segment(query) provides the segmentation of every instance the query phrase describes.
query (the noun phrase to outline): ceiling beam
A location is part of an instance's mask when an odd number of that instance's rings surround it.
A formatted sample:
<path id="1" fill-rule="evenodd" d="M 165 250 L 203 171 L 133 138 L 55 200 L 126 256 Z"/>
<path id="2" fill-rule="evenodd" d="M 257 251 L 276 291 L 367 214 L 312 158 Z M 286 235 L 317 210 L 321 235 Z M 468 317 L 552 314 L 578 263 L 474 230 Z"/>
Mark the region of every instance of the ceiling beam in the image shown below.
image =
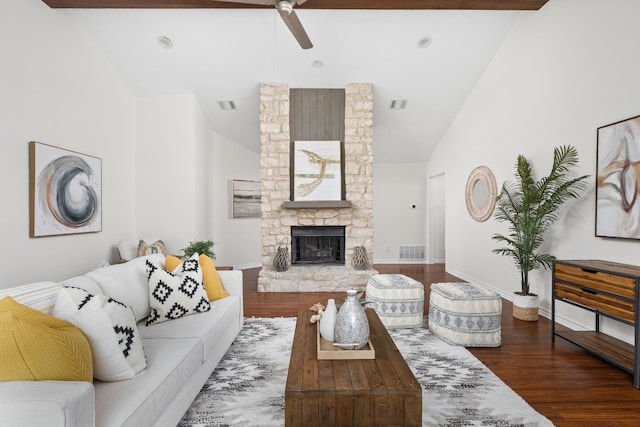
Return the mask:
<path id="1" fill-rule="evenodd" d="M 383 10 L 387 9 L 408 10 L 441 9 L 499 10 L 537 10 L 546 4 L 549 0 L 354 0 L 346 2 L 342 0 L 309 0 L 303 4 L 295 6 L 301 9 L 362 9 Z M 41 0 L 51 8 L 184 8 L 259 8 L 263 6 L 207 0 Z"/>

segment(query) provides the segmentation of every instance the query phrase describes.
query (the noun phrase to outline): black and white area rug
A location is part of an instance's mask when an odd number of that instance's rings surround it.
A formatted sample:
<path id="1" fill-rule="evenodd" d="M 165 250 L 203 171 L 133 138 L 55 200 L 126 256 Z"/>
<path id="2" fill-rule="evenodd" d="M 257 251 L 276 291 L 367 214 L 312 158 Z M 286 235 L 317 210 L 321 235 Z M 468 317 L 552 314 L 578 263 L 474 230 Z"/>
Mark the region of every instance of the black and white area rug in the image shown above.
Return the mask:
<path id="1" fill-rule="evenodd" d="M 462 347 L 452 346 L 435 337 L 426 326 L 420 328 L 392 329 L 390 334 L 423 388 L 423 426 L 515 426 L 527 427 L 540 426 L 554 426 L 549 420 L 538 413 L 467 350 Z M 256 426 L 263 427 L 284 425 L 284 392 L 295 323 L 295 318 L 246 318 L 243 329 L 186 413 L 179 425 L 183 427 L 220 426 Z"/>

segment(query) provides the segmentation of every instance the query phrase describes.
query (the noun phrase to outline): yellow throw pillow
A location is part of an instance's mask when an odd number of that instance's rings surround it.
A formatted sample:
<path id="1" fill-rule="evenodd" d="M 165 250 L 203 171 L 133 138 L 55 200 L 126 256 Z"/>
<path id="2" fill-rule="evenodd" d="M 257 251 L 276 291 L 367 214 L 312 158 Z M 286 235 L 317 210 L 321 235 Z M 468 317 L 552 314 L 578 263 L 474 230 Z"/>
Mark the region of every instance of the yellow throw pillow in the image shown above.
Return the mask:
<path id="1" fill-rule="evenodd" d="M 2 352 L 0 359 L 0 381 L 35 380 L 92 381 L 93 377 L 92 355 L 89 343 L 81 331 L 70 323 L 20 304 L 10 297 L 6 297 L 0 300 L 0 348 Z"/>
<path id="2" fill-rule="evenodd" d="M 229 295 L 223 286 L 212 259 L 206 255 L 200 255 L 199 260 L 203 276 L 203 283 L 208 295 L 209 301 L 212 301 L 226 297 Z"/>
<path id="3" fill-rule="evenodd" d="M 182 262 L 183 261 L 179 258 L 171 255 L 167 255 L 165 258 L 165 270 L 169 272 L 173 272 Z"/>
<path id="4" fill-rule="evenodd" d="M 226 297 L 230 294 L 225 290 L 212 259 L 205 255 L 199 255 L 199 261 L 203 276 L 203 282 L 209 301 L 212 301 Z M 172 272 L 179 266 L 182 261 L 178 258 L 174 256 L 166 256 L 165 263 L 165 268 L 167 271 Z"/>

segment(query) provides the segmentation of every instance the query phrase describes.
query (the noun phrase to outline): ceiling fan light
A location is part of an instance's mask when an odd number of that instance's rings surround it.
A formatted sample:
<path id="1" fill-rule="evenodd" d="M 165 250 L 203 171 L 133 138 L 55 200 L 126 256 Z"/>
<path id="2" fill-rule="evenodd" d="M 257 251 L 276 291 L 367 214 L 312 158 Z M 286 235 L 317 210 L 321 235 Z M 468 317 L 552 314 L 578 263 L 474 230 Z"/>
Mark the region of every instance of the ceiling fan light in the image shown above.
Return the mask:
<path id="1" fill-rule="evenodd" d="M 285 16 L 289 16 L 291 13 L 293 9 L 293 4 L 291 1 L 285 0 L 282 0 L 278 1 L 276 6 L 278 11 L 280 15 Z"/>

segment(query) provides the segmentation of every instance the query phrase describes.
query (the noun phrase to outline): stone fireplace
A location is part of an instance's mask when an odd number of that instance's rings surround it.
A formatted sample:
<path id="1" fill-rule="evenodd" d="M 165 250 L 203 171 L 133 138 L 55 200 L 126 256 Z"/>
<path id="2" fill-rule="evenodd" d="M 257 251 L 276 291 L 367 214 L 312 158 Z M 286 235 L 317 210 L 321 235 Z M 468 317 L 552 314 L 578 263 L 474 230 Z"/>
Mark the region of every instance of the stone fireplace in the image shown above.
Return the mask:
<path id="1" fill-rule="evenodd" d="M 372 130 L 373 89 L 371 84 L 348 84 L 344 91 L 344 133 L 343 152 L 344 172 L 344 200 L 293 202 L 291 195 L 291 147 L 292 135 L 290 131 L 290 90 L 287 84 L 277 83 L 262 83 L 260 88 L 261 172 L 262 202 L 262 267 L 258 280 L 258 291 L 265 292 L 344 291 L 351 288 L 364 290 L 369 277 L 377 273 L 374 269 L 356 270 L 350 265 L 355 246 L 364 246 L 369 260 L 372 260 L 373 242 L 373 181 Z M 272 264 L 278 247 L 284 245 L 291 247 L 293 260 L 302 254 L 303 261 L 293 263 L 287 271 L 276 271 Z M 342 233 L 342 242 L 336 246 L 335 236 L 317 236 L 319 241 L 311 242 L 305 238 L 314 227 L 318 231 L 334 233 L 340 229 Z M 322 259 L 326 262 L 315 262 Z"/>

